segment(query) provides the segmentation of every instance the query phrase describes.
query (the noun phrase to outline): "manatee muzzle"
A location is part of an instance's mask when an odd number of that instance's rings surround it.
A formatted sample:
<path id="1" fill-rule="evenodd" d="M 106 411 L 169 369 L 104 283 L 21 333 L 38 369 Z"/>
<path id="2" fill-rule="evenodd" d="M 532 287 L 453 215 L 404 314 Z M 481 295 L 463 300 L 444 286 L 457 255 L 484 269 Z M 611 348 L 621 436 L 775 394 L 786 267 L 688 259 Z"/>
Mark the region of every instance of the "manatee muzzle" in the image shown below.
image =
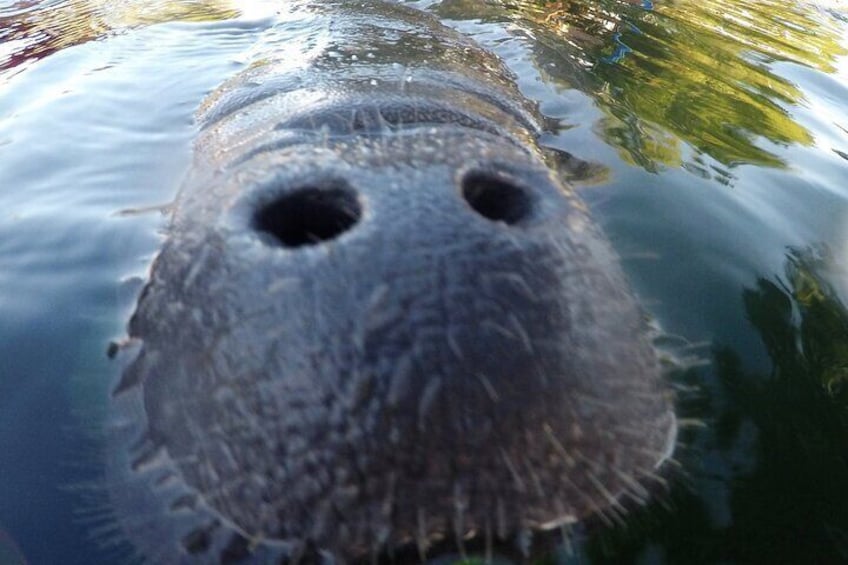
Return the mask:
<path id="1" fill-rule="evenodd" d="M 653 476 L 674 443 L 674 417 L 654 349 L 645 335 L 641 314 L 611 249 L 578 200 L 522 137 L 509 134 L 503 120 L 521 120 L 484 100 L 472 108 L 431 100 L 374 98 L 293 113 L 255 139 L 222 169 L 197 173 L 187 184 L 204 187 L 182 197 L 170 234 L 131 323 L 130 335 L 143 336 L 143 349 L 123 379 L 142 384 L 149 440 L 168 454 L 185 482 L 219 517 L 246 538 L 274 543 L 312 542 L 348 560 L 409 544 L 424 548 L 445 538 L 460 540 L 478 535 L 507 538 L 525 530 L 554 528 L 594 513 L 614 512 L 623 497 L 643 498 L 641 482 Z"/>

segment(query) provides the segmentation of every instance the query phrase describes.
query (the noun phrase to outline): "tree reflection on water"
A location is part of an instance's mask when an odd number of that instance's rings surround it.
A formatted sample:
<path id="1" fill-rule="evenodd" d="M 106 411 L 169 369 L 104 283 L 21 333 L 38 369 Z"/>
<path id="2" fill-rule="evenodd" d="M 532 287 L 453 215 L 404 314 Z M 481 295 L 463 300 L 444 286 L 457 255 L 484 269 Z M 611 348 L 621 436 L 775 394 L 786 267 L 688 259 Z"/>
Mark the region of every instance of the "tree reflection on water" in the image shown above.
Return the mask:
<path id="1" fill-rule="evenodd" d="M 835 563 L 848 561 L 848 408 L 848 310 L 833 281 L 848 282 L 848 272 L 836 268 L 828 247 L 822 246 L 788 250 L 783 276 L 758 279 L 754 287 L 743 291 L 743 301 L 750 323 L 758 333 L 772 363 L 768 374 L 745 369 L 741 354 L 728 344 L 715 346 L 710 377 L 702 380 L 702 391 L 684 399 L 681 411 L 686 418 L 701 419 L 708 425 L 682 430 L 681 442 L 687 475 L 674 486 L 666 499 L 634 517 L 625 528 L 603 531 L 589 539 L 585 551 L 590 561 L 641 562 L 652 555 L 670 563 Z"/>
<path id="2" fill-rule="evenodd" d="M 835 17 L 812 3 L 772 0 L 680 0 L 676 1 L 624 0 L 538 0 L 488 1 L 486 12 L 474 11 L 469 0 L 444 0 L 438 8 L 440 14 L 451 17 L 482 17 L 487 20 L 510 19 L 533 34 L 530 45 L 540 72 L 549 81 L 577 88 L 591 95 L 605 115 L 595 128 L 627 161 L 652 171 L 683 164 L 694 173 L 711 174 L 700 153 L 730 168 L 743 163 L 782 168 L 785 164 L 772 144 L 780 146 L 813 144 L 813 135 L 793 118 L 792 107 L 804 104 L 804 95 L 777 65 L 786 62 L 813 68 L 826 73 L 833 72 L 836 58 L 848 53 L 843 45 L 839 23 Z"/>

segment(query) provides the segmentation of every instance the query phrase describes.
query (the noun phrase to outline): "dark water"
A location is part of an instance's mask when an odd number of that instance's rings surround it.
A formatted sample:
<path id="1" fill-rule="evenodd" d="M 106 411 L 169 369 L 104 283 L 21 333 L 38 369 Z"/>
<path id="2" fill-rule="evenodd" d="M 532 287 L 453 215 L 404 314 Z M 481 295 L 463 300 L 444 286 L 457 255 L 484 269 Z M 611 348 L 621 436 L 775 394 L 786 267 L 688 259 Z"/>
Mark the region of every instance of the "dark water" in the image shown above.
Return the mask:
<path id="1" fill-rule="evenodd" d="M 667 351 L 693 362 L 670 375 L 678 389 L 682 428 L 678 471 L 656 503 L 629 516 L 625 525 L 597 532 L 577 532 L 573 563 L 848 563 L 848 117 L 848 5 L 842 1 L 684 0 L 503 1 L 445 0 L 415 2 L 499 54 L 516 74 L 523 91 L 557 127 L 544 140 L 598 166 L 578 187 L 619 251 L 648 312 L 663 331 Z M 288 29 L 309 24 L 272 3 L 96 1 L 0 2 L 0 563 L 106 563 L 121 555 L 98 487 L 102 472 L 96 434 L 115 367 L 105 357 L 107 343 L 120 337 L 166 221 L 162 208 L 171 200 L 190 154 L 193 111 L 208 91 L 248 63 L 285 50 Z"/>

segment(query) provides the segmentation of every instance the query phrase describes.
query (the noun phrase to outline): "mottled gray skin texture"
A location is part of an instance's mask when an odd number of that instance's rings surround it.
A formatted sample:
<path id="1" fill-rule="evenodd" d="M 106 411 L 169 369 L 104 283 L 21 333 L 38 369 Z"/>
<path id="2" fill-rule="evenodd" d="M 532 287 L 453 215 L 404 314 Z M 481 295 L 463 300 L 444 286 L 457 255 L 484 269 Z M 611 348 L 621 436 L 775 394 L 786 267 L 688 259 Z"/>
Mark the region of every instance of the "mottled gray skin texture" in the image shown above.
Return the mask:
<path id="1" fill-rule="evenodd" d="M 410 545 L 422 551 L 441 538 L 511 539 L 520 532 L 552 529 L 596 513 L 609 515 L 622 497 L 644 495 L 638 483 L 653 474 L 673 443 L 674 418 L 654 349 L 645 335 L 640 312 L 610 246 L 573 193 L 561 184 L 536 147 L 537 119 L 497 59 L 427 16 L 389 3 L 327 2 L 291 6 L 328 29 L 331 45 L 306 35 L 300 50 L 309 60 L 270 62 L 250 68 L 212 94 L 201 109 L 194 161 L 177 199 L 167 239 L 129 325 L 129 335 L 139 346 L 114 396 L 123 434 L 143 432 L 126 457 L 114 458 L 121 480 L 114 496 L 128 534 L 152 562 L 269 562 L 313 548 L 343 562 Z"/>

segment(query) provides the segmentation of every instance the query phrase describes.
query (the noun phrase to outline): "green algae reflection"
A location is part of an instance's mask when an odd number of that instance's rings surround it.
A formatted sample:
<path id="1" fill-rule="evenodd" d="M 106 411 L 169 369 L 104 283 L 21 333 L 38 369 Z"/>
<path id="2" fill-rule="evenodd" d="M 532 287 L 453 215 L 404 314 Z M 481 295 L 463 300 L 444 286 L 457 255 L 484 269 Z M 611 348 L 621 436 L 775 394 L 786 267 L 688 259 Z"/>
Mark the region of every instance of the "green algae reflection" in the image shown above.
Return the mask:
<path id="1" fill-rule="evenodd" d="M 689 164 L 698 169 L 698 155 L 706 155 L 727 167 L 743 164 L 777 167 L 785 166 L 776 147 L 813 144 L 813 135 L 792 117 L 793 107 L 805 104 L 804 95 L 777 65 L 786 61 L 827 73 L 834 72 L 834 61 L 848 52 L 841 43 L 844 25 L 813 2 L 714 0 L 651 1 L 647 0 L 515 0 L 498 2 L 500 13 L 494 16 L 491 1 L 482 16 L 485 20 L 512 19 L 533 33 L 535 64 L 546 79 L 582 90 L 593 97 L 605 116 L 595 124 L 600 137 L 618 149 L 624 160 L 652 171 Z M 467 0 L 444 1 L 439 13 L 456 17 L 460 11 L 469 12 Z"/>

